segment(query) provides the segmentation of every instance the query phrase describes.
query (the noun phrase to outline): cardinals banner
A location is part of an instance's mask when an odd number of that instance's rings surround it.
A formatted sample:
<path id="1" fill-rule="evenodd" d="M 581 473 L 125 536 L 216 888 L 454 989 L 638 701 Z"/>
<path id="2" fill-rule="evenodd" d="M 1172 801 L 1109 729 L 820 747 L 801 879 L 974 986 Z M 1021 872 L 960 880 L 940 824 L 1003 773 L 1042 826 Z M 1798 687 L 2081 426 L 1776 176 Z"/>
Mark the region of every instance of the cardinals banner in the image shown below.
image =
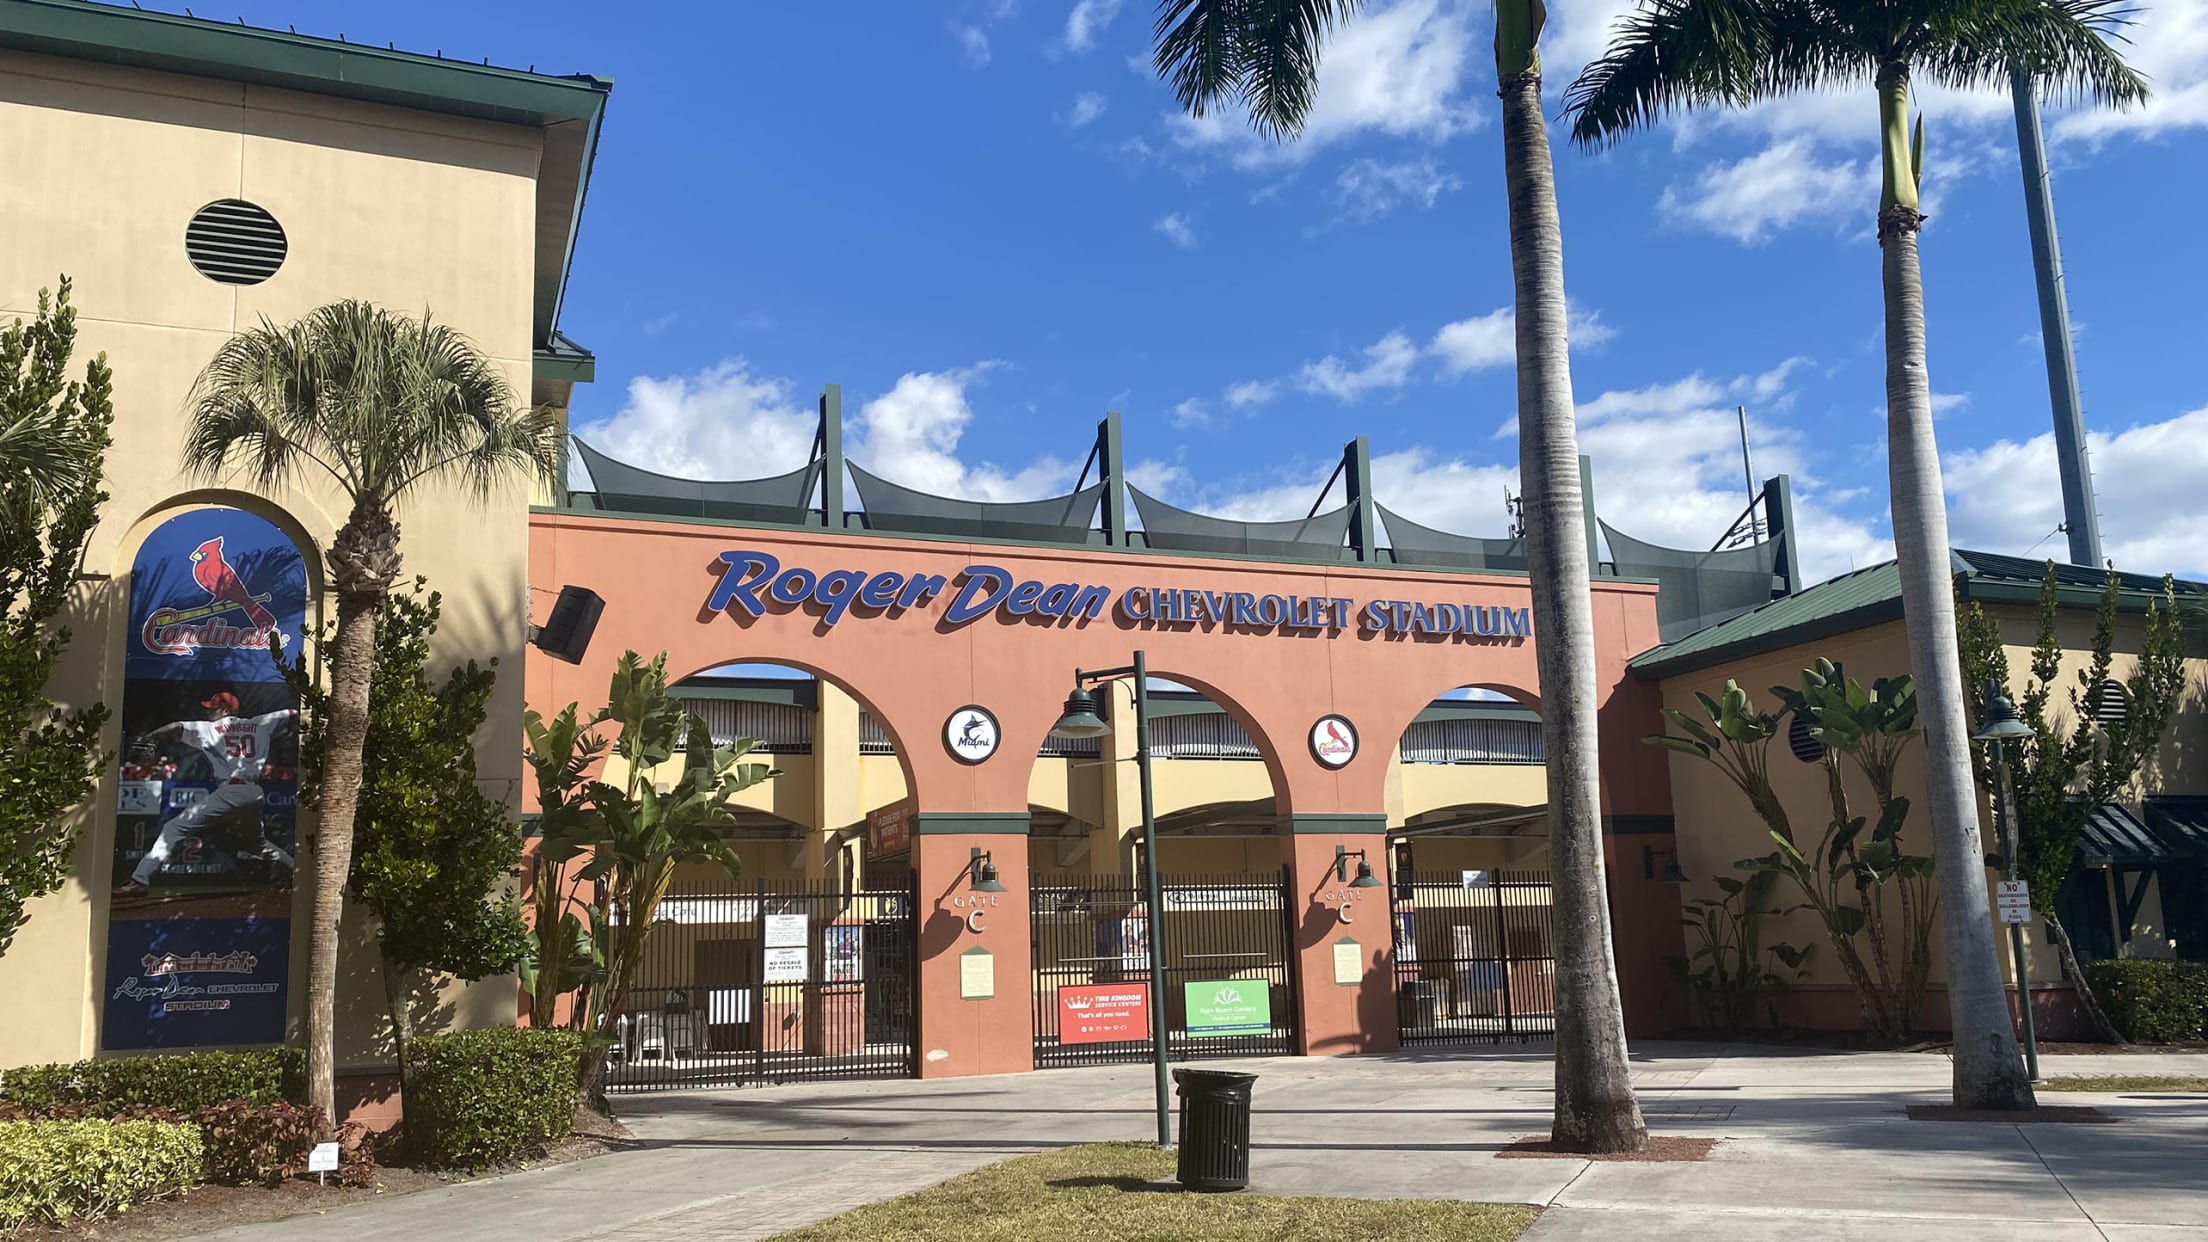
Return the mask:
<path id="1" fill-rule="evenodd" d="M 285 967 L 297 833 L 298 703 L 273 661 L 276 644 L 295 655 L 307 626 L 307 569 L 297 546 L 273 523 L 243 510 L 214 507 L 183 512 L 160 525 L 140 548 L 132 566 L 109 936 L 107 1017 L 102 1043 L 111 1049 L 280 1040 Z M 219 945 L 238 939 L 240 926 L 251 928 L 253 976 L 249 993 L 229 979 L 216 986 L 231 1001 L 219 1006 L 175 990 L 193 985 L 182 971 L 163 974 L 156 988 L 144 965 L 151 945 Z"/>

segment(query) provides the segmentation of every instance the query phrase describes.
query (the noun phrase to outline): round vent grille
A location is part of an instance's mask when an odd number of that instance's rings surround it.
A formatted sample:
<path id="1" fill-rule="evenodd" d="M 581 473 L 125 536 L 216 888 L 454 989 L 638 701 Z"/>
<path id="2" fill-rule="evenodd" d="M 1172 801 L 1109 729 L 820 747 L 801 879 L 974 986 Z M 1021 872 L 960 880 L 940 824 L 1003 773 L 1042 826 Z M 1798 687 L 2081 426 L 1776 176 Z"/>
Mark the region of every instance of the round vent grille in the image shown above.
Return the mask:
<path id="1" fill-rule="evenodd" d="M 1795 712 L 1788 729 L 1788 745 L 1794 756 L 1803 763 L 1816 763 L 1822 761 L 1826 752 L 1826 745 L 1811 733 L 1812 725 L 1810 717 Z"/>
<path id="2" fill-rule="evenodd" d="M 216 282 L 235 285 L 254 285 L 269 279 L 283 265 L 287 252 L 287 240 L 281 225 L 262 207 L 240 200 L 219 200 L 200 209 L 188 224 L 185 241 L 187 256 L 197 271 Z"/>

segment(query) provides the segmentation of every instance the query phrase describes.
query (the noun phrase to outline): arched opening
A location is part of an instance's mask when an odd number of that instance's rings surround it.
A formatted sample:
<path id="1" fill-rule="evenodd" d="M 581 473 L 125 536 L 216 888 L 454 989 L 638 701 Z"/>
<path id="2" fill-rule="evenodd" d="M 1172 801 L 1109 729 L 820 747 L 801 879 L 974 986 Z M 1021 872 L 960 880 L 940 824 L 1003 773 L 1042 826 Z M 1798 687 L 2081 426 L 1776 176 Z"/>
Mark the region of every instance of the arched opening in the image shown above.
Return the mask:
<path id="1" fill-rule="evenodd" d="M 1274 875 L 1282 861 L 1276 837 L 1280 824 L 1273 762 L 1229 701 L 1189 681 L 1151 675 L 1147 688 L 1148 741 L 1161 875 Z M 1093 740 L 1046 737 L 1036 757 L 1029 792 L 1031 823 L 1028 864 L 1041 883 L 1080 875 L 1136 875 L 1141 867 L 1140 773 L 1136 761 L 1132 678 L 1123 678 L 1096 689 L 1096 701 L 1112 731 Z"/>
<path id="2" fill-rule="evenodd" d="M 672 682 L 669 693 L 723 747 L 750 738 L 752 758 L 773 765 L 777 776 L 741 791 L 729 805 L 732 821 L 718 829 L 740 864 L 734 876 L 716 861 L 679 866 L 655 922 L 609 1078 L 610 1086 L 720 1085 L 771 1078 L 896 1076 L 909 1070 L 912 1039 L 913 928 L 909 842 L 901 828 L 913 785 L 897 740 L 851 688 L 817 670 L 791 663 L 746 661 L 717 664 Z"/>
<path id="3" fill-rule="evenodd" d="M 1391 860 L 1397 872 L 1464 871 L 1547 866 L 1545 755 L 1539 713 L 1530 703 L 1496 688 L 1468 685 L 1449 689 L 1432 700 L 1402 730 L 1389 776 Z"/>
<path id="4" fill-rule="evenodd" d="M 1094 701 L 1110 731 L 1086 745 L 1053 738 L 1040 748 L 1030 786 L 1032 935 L 1037 1067 L 1134 1061 L 1148 1057 L 1149 1005 L 1162 1011 L 1172 1058 L 1281 1054 L 1294 1049 L 1297 1018 L 1292 1000 L 1293 904 L 1285 884 L 1275 777 L 1279 759 L 1252 729 L 1248 714 L 1194 680 L 1152 675 L 1144 690 L 1160 909 L 1153 912 L 1144 843 L 1133 677 L 1098 686 Z M 1231 995 L 1241 1007 L 1231 1019 L 1208 997 Z M 1153 996 L 1152 952 L 1162 967 L 1162 991 Z"/>
<path id="5" fill-rule="evenodd" d="M 1545 758 L 1539 713 L 1532 703 L 1499 687 L 1461 686 L 1437 696 L 1404 727 L 1389 775 L 1389 840 L 1399 1035 L 1407 1043 L 1472 1043 L 1544 1037 L 1554 1031 L 1554 952 Z"/>

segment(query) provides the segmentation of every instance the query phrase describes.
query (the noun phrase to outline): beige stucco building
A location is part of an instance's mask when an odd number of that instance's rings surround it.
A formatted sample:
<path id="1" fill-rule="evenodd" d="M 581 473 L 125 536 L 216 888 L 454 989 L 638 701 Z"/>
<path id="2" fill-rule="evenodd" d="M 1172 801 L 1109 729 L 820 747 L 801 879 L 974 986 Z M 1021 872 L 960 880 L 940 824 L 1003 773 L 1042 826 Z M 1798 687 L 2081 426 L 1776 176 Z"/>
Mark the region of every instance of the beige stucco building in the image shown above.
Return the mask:
<path id="1" fill-rule="evenodd" d="M 229 505 L 266 518 L 291 537 L 306 561 L 308 629 L 321 621 L 319 555 L 346 514 L 334 491 L 306 479 L 294 490 L 258 496 L 186 477 L 177 466 L 191 384 L 225 338 L 266 318 L 281 323 L 328 302 L 354 297 L 454 325 L 496 362 L 521 398 L 565 408 L 569 387 L 590 377 L 590 357 L 557 334 L 559 306 L 610 82 L 512 71 L 105 5 L 12 0 L 0 5 L 0 220 L 0 318 L 26 317 L 62 274 L 72 279 L 80 331 L 77 364 L 102 351 L 115 371 L 113 446 L 106 463 L 110 498 L 90 545 L 71 621 L 75 639 L 53 693 L 66 704 L 122 701 L 129 567 L 149 532 L 186 508 Z M 420 494 L 402 510 L 408 571 L 426 575 L 448 595 L 440 655 L 501 659 L 505 670 L 485 733 L 481 774 L 503 797 L 518 798 L 521 652 L 531 611 L 524 571 L 529 497 L 518 488 L 481 506 L 449 491 Z M 99 1021 L 117 791 L 112 771 L 85 816 L 77 880 L 38 903 L 0 966 L 0 987 L 12 998 L 0 1065 L 77 1058 L 101 1052 Z M 250 272 L 221 267 L 224 235 L 203 233 L 211 204 L 258 207 L 281 232 L 246 256 Z M 488 985 L 454 996 L 462 1022 L 510 1021 L 513 989 Z M 370 1013 L 381 1002 L 369 952 L 349 958 L 344 987 Z M 338 1055 L 349 1064 L 370 1056 L 364 1022 L 346 1024 Z M 293 974 L 303 966 L 305 921 L 294 920 Z M 119 754 L 125 744 L 118 721 L 107 740 Z"/>
<path id="2" fill-rule="evenodd" d="M 2188 648 L 2183 691 L 2159 754 L 2118 798 L 2090 822 L 2057 913 L 2088 956 L 2198 957 L 2208 952 L 2208 917 L 2200 860 L 2208 851 L 2199 799 L 2208 789 L 2197 758 L 2208 746 L 2208 651 L 2195 620 Z M 1660 684 L 1665 707 L 1705 720 L 1695 695 L 1722 696 L 1728 682 L 1739 684 L 1764 711 L 1781 710 L 1772 686 L 1799 686 L 1802 671 L 1827 658 L 1864 685 L 1911 672 L 1895 567 L 1891 562 L 1851 572 L 1636 657 L 1635 672 Z M 1716 898 L 1715 876 L 1737 876 L 1736 861 L 1772 851 L 1767 828 L 1737 788 L 1710 763 L 1675 753 L 1669 760 L 1683 899 Z M 2014 694 L 2025 686 L 2037 637 L 2045 563 L 1971 552 L 1956 553 L 1958 599 L 1998 622 Z M 1766 922 L 1765 940 L 1815 947 L 1807 974 L 1779 1002 L 1787 1021 L 1815 1028 L 1843 1030 L 1860 1022 L 1855 998 L 1812 911 L 1797 910 Z M 2067 732 L 2077 724 L 2069 700 L 2089 662 L 2103 574 L 2064 566 L 2057 635 L 2064 652 L 2049 711 Z M 1814 843 L 1830 818 L 1825 769 L 1810 749 L 1797 750 L 1783 734 L 1769 744 L 1769 773 L 1799 837 Z M 2037 918 L 2027 927 L 2029 974 L 2038 1004 L 2058 1032 L 2081 1034 L 2058 958 Z M 2126 574 L 2113 645 L 2112 680 L 2129 676 L 2144 642 L 2146 605 L 2161 595 L 2158 580 Z M 1929 822 L 1923 811 L 1922 745 L 1911 745 L 1900 762 L 1896 793 L 1915 803 L 1904 834 L 1910 853 L 1931 853 Z M 1936 938 L 1924 1026 L 1943 1030 L 1948 1017 L 1939 990 L 1944 969 Z M 1877 816 L 1872 791 L 1853 765 L 1842 765 L 1854 813 Z M 1981 834 L 1988 854 L 1999 853 L 1991 803 L 1981 806 Z M 2179 582 L 2179 607 L 2190 617 L 2205 587 Z M 1998 937 L 2005 979 L 2012 979 L 2008 937 Z M 1782 884 L 1776 904 L 1793 908 L 1800 898 Z"/>

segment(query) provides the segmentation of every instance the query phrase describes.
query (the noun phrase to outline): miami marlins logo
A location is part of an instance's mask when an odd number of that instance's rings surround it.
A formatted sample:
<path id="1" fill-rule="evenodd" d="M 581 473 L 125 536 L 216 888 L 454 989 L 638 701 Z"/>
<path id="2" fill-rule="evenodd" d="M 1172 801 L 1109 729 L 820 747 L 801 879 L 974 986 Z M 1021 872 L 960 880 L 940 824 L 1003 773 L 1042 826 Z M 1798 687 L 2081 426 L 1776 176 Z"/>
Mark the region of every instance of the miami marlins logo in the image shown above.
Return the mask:
<path id="1" fill-rule="evenodd" d="M 266 593 L 254 595 L 224 557 L 222 536 L 203 541 L 189 556 L 193 581 L 208 595 L 205 603 L 186 608 L 165 607 L 155 610 L 147 619 L 142 632 L 143 645 L 151 653 L 186 657 L 198 648 L 267 649 L 277 621 L 264 605 L 272 597 Z"/>

